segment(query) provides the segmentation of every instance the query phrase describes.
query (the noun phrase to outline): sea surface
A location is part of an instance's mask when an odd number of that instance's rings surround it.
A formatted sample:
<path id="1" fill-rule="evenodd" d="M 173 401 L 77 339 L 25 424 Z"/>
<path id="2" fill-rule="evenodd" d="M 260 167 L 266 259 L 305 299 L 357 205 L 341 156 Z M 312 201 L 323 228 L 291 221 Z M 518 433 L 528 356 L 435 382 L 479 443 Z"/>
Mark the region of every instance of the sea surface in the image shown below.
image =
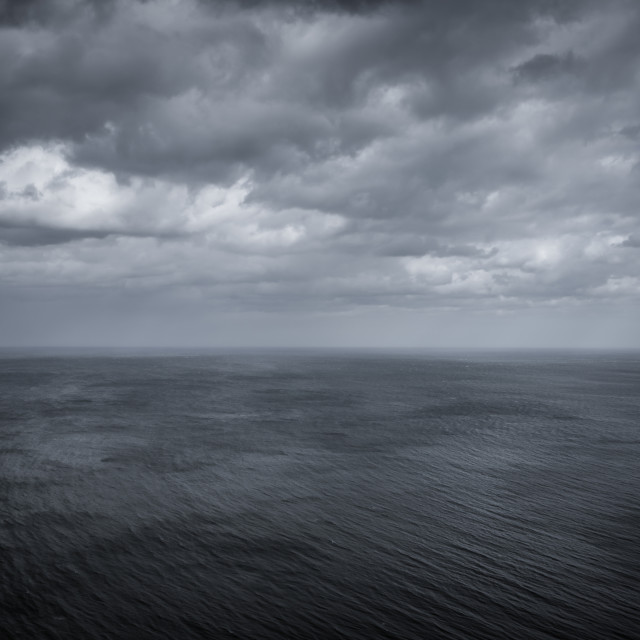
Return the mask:
<path id="1" fill-rule="evenodd" d="M 5 351 L 0 353 L 0 639 L 32 639 L 350 638 L 602 640 L 640 637 L 640 354 L 536 352 L 181 352 Z"/>

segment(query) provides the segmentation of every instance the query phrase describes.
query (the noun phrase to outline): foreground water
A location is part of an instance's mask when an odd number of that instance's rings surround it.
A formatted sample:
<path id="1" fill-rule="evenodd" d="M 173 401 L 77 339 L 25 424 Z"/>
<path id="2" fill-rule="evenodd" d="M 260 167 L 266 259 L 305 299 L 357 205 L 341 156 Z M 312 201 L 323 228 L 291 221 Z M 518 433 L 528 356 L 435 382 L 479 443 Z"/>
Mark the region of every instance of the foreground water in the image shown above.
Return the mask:
<path id="1" fill-rule="evenodd" d="M 640 356 L 613 354 L 341 354 L 264 352 L 256 354 L 5 354 L 0 356 L 0 638 L 417 638 L 572 638 L 584 640 L 639 637 L 640 531 Z"/>

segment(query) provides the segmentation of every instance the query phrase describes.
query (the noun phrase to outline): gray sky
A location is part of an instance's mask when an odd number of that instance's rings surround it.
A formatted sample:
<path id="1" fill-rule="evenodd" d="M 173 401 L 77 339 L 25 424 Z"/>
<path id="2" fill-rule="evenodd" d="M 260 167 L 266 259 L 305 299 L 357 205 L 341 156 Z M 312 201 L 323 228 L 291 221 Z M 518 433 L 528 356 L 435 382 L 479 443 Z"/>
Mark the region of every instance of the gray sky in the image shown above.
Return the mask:
<path id="1" fill-rule="evenodd" d="M 426 0 L 422 2 L 191 0 L 0 0 L 0 345 L 527 346 L 640 347 L 640 3 L 634 0 Z"/>

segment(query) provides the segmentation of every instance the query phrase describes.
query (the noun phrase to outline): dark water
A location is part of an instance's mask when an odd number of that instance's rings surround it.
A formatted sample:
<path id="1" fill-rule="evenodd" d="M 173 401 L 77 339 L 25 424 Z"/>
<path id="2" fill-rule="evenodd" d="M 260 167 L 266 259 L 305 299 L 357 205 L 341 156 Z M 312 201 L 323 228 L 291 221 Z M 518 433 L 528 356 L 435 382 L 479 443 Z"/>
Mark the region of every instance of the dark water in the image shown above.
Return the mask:
<path id="1" fill-rule="evenodd" d="M 614 639 L 640 637 L 640 355 L 592 354 L 432 355 L 263 353 L 141 357 L 128 354 L 23 356 L 5 353 L 0 360 L 0 637 L 5 638 L 450 638 Z"/>

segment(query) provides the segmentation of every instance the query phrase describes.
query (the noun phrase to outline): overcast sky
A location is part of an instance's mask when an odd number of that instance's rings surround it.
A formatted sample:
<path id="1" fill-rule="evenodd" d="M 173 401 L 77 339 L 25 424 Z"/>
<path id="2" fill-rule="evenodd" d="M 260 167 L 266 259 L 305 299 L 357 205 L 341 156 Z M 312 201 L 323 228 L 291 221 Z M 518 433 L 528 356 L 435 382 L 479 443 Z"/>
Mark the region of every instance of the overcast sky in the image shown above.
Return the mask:
<path id="1" fill-rule="evenodd" d="M 439 0 L 411 1 L 0 0 L 0 345 L 527 346 L 640 347 L 640 3 L 635 0 Z"/>

